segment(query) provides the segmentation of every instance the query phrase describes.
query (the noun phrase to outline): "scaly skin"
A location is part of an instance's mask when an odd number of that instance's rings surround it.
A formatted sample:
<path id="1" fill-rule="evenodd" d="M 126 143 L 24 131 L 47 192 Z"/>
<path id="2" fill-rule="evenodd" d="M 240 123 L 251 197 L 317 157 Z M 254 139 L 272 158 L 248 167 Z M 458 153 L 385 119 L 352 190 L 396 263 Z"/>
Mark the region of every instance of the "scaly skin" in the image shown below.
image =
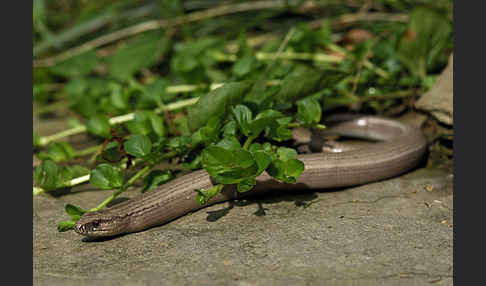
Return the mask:
<path id="1" fill-rule="evenodd" d="M 265 172 L 257 178 L 257 184 L 255 189 L 244 194 L 245 196 L 277 189 L 320 189 L 353 186 L 385 179 L 399 175 L 416 167 L 424 156 L 426 151 L 426 140 L 419 129 L 388 119 L 370 116 L 366 116 L 348 121 L 341 122 L 329 129 L 325 133 L 382 141 L 374 144 L 368 144 L 360 148 L 338 153 L 319 153 L 305 154 L 298 157 L 305 165 L 304 171 L 294 184 L 287 184 L 276 181 Z M 83 215 L 73 228 L 79 234 L 90 237 L 102 237 L 144 230 L 150 227 L 163 224 L 188 213 L 213 204 L 230 200 L 236 198 L 237 194 L 233 186 L 225 186 L 222 192 L 213 198 L 205 206 L 199 206 L 195 201 L 196 194 L 195 189 L 206 189 L 214 186 L 208 173 L 202 169 L 172 180 L 150 192 L 142 194 L 135 198 L 117 205 L 113 207 Z"/>

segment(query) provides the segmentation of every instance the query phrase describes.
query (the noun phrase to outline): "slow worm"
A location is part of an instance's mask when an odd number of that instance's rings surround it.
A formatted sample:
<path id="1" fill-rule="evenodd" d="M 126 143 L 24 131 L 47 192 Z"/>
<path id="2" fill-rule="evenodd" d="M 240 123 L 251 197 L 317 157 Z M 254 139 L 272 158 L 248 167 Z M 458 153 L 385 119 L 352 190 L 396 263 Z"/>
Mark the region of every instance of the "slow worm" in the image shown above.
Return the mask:
<path id="1" fill-rule="evenodd" d="M 426 151 L 427 144 L 423 135 L 419 129 L 394 120 L 370 116 L 364 116 L 345 121 L 341 121 L 325 131 L 325 134 L 334 134 L 344 136 L 361 138 L 380 142 L 341 152 L 323 152 L 299 155 L 299 159 L 304 163 L 305 169 L 295 184 L 287 184 L 276 181 L 265 172 L 257 178 L 257 184 L 255 188 L 244 195 L 264 192 L 277 189 L 320 189 L 353 186 L 390 178 L 411 170 L 419 164 Z M 233 186 L 225 186 L 224 190 L 202 207 L 198 205 L 195 199 L 196 194 L 195 189 L 206 189 L 213 186 L 213 181 L 205 170 L 198 170 L 175 179 L 149 192 L 140 195 L 132 199 L 109 208 L 83 215 L 75 225 L 74 230 L 79 234 L 90 237 L 102 237 L 140 231 L 154 226 L 163 224 L 188 213 L 213 204 L 239 198 L 243 194 L 237 194 Z M 314 149 L 322 148 L 322 140 L 317 140 L 317 145 Z"/>

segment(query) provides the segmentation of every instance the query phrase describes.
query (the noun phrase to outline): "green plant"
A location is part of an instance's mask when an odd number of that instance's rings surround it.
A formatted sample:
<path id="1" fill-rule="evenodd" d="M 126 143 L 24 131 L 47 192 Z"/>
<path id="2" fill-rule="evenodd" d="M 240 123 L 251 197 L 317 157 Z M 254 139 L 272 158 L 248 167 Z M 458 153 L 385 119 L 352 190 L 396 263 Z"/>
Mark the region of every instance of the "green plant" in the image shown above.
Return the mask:
<path id="1" fill-rule="evenodd" d="M 291 142 L 293 127 L 326 128 L 321 124 L 323 115 L 335 108 L 353 108 L 379 113 L 429 87 L 440 67 L 444 65 L 452 48 L 450 22 L 445 14 L 434 8 L 419 7 L 411 13 L 407 22 L 396 21 L 356 24 L 357 28 L 366 29 L 373 37 L 347 46 L 337 40 L 333 28 L 347 15 L 354 15 L 355 8 L 342 4 L 342 11 L 349 13 L 319 22 L 297 23 L 292 19 L 282 24 L 287 32 L 283 38 L 281 28 L 266 34 L 258 49 L 254 44 L 256 37 L 248 36 L 244 29 L 236 32 L 228 27 L 243 27 L 253 32 L 272 24 L 271 19 L 301 6 L 297 3 L 283 7 L 279 1 L 254 2 L 268 10 L 260 11 L 243 3 L 212 8 L 186 13 L 181 1 L 171 1 L 164 11 L 164 21 L 148 20 L 141 23 L 118 23 L 124 28 L 101 35 L 52 57 L 48 48 L 36 49 L 36 55 L 46 55 L 34 72 L 34 101 L 38 107 L 36 114 L 43 116 L 59 107 L 68 108 L 75 117 L 70 119 L 71 128 L 48 136 L 34 135 L 34 146 L 41 150 L 35 154 L 41 162 L 34 171 L 34 195 L 87 182 L 101 189 L 113 189 L 113 193 L 97 206 L 87 209 L 68 204 L 65 209 L 71 220 L 58 223 L 59 231 L 69 230 L 84 213 L 101 209 L 134 184 L 141 181 L 143 192 L 147 192 L 174 178 L 177 171 L 161 166 L 164 161 L 179 160 L 184 170 L 205 169 L 218 184 L 209 190 L 197 190 L 197 202 L 202 205 L 219 193 L 225 184 L 235 184 L 239 192 L 250 191 L 255 185 L 255 178 L 264 172 L 283 182 L 294 183 L 305 168 Z M 34 31 L 35 40 L 52 41 L 44 11 L 46 3 L 42 2 L 35 20 L 39 28 Z M 81 133 L 89 133 L 94 145 L 78 151 L 62 139 Z M 71 160 L 92 155 L 83 166 L 70 164 Z M 398 10 L 403 9 L 389 1 L 382 1 Z M 124 38 L 116 45 L 100 48 L 105 45 Z M 110 16 L 102 21 L 115 21 L 118 17 Z M 61 25 L 62 21 L 57 19 L 50 24 Z M 115 15 L 122 5 L 111 10 Z"/>

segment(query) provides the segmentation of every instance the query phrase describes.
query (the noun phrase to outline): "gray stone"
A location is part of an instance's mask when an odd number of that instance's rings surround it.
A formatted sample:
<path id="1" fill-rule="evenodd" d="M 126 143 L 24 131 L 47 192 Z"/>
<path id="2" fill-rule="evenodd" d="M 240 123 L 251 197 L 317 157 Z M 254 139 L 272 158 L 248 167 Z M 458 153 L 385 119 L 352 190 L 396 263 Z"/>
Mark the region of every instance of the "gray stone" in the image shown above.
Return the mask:
<path id="1" fill-rule="evenodd" d="M 56 226 L 59 221 L 68 219 L 63 208 L 65 203 L 73 203 L 87 208 L 96 205 L 111 192 L 95 190 L 88 185 L 74 188 L 61 196 L 46 194 L 34 198 L 33 237 L 34 285 L 340 285 L 452 285 L 453 253 L 453 176 L 451 171 L 422 168 L 400 177 L 367 185 L 335 191 L 276 193 L 250 200 L 215 205 L 185 216 L 159 227 L 98 242 L 87 242 L 73 232 L 57 233 Z M 123 197 L 137 196 L 138 188 L 127 190 Z"/>
<path id="2" fill-rule="evenodd" d="M 448 65 L 437 79 L 433 87 L 416 102 L 415 107 L 428 112 L 438 120 L 443 123 L 449 125 L 453 125 L 453 55 L 451 54 Z"/>

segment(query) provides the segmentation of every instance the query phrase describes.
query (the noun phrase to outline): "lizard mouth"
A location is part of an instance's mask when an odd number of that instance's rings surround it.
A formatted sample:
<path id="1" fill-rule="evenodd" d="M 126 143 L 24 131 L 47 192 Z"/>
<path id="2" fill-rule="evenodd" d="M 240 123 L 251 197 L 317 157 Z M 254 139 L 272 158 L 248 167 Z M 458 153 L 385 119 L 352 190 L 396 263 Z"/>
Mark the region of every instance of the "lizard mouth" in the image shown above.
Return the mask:
<path id="1" fill-rule="evenodd" d="M 108 219 L 100 218 L 87 215 L 80 218 L 80 220 L 73 226 L 73 230 L 77 233 L 84 236 L 91 237 L 98 237 L 111 236 L 116 235 L 122 233 L 128 224 L 127 220 L 120 219 L 119 217 L 112 217 Z"/>

